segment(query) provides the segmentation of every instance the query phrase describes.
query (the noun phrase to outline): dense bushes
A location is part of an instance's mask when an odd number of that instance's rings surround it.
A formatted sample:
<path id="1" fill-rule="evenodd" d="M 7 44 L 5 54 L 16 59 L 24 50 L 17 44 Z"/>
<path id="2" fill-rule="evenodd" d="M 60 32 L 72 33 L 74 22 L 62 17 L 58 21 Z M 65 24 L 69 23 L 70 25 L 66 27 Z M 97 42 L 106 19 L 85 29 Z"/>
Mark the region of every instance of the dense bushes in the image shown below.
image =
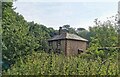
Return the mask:
<path id="1" fill-rule="evenodd" d="M 21 58 L 17 61 L 15 65 L 14 65 L 9 69 L 8 70 L 3 72 L 3 75 L 98 75 L 96 74 L 105 75 L 116 75 L 118 72 L 118 68 L 117 53 L 113 54 L 115 55 L 107 58 L 103 61 L 102 62 L 101 57 L 97 57 L 97 59 L 92 59 L 90 55 L 89 56 L 85 54 L 80 55 L 76 56 L 65 57 L 64 55 L 52 54 L 54 53 L 50 54 L 46 53 L 42 52 L 42 53 L 33 52 L 32 55 L 30 55 L 26 56 L 26 60 L 25 58 Z M 86 56 L 88 57 L 83 57 Z"/>

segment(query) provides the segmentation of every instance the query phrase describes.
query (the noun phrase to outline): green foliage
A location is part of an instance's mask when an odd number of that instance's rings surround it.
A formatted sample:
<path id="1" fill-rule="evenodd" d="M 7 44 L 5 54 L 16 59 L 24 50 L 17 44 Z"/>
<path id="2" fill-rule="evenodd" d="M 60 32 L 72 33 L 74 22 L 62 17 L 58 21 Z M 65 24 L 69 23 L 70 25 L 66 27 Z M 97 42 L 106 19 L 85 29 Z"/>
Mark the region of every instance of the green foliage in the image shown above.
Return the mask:
<path id="1" fill-rule="evenodd" d="M 77 34 L 75 28 L 71 27 L 69 26 L 71 25 L 63 25 L 62 27 L 64 31 L 69 33 L 76 34 Z"/>
<path id="2" fill-rule="evenodd" d="M 103 23 L 99 23 L 101 22 L 97 20 L 94 22 L 96 22 L 96 26 L 92 27 L 90 27 L 90 31 L 91 35 L 90 34 L 91 40 L 90 46 L 92 46 L 92 44 L 96 44 L 96 43 L 100 45 L 97 47 L 112 47 L 117 46 L 117 36 L 116 25 L 114 25 L 110 22 L 112 21 L 107 21 Z"/>
<path id="3" fill-rule="evenodd" d="M 51 27 L 49 27 L 47 31 L 49 33 L 50 37 L 55 37 L 53 36 L 58 35 L 58 30 L 55 30 Z"/>
<path id="4" fill-rule="evenodd" d="M 114 48 L 112 50 L 111 47 L 112 47 L 117 47 L 118 41 L 117 33 L 116 29 L 116 25 L 111 22 L 113 21 L 109 21 L 109 20 L 104 22 L 104 23 L 101 22 L 96 19 L 95 21 L 96 25 L 93 27 L 88 28 L 91 30 L 89 30 L 90 32 L 90 42 L 89 46 L 90 46 L 88 49 L 88 51 L 93 52 L 91 53 L 97 57 L 98 57 L 98 56 L 102 58 L 102 59 L 107 57 L 111 55 L 107 55 L 112 53 L 113 51 L 114 53 Z M 104 47 L 103 48 L 107 47 L 110 49 L 108 50 L 104 49 L 106 50 L 99 50 L 101 51 L 97 50 L 100 48 Z"/>
<path id="5" fill-rule="evenodd" d="M 118 67 L 117 65 L 118 63 L 116 59 L 117 59 L 117 55 L 115 52 L 115 56 L 108 57 L 105 61 L 103 61 L 98 57 L 96 60 L 92 59 L 90 55 L 83 54 L 81 55 L 75 56 L 71 56 L 67 57 L 63 55 L 59 54 L 60 55 L 55 54 L 51 53 L 53 54 L 43 53 L 45 52 L 39 53 L 34 52 L 30 55 L 28 55 L 24 58 L 21 58 L 17 61 L 15 65 L 12 65 L 12 67 L 6 71 L 3 72 L 3 75 L 99 75 L 97 74 L 102 75 L 116 75 L 118 72 Z"/>
<path id="6" fill-rule="evenodd" d="M 40 50 L 44 50 L 48 48 L 47 39 L 51 37 L 50 36 L 48 32 L 49 31 L 44 25 L 40 25 L 36 23 L 32 22 L 29 22 L 29 34 L 31 34 L 33 36 L 34 40 L 37 45 L 35 48 L 36 51 Z"/>
<path id="7" fill-rule="evenodd" d="M 27 22 L 24 18 L 23 16 L 18 13 L 14 12 L 15 8 L 14 9 L 12 5 L 13 3 L 11 2 L 3 2 L 2 5 L 2 30 L 1 27 L 0 28 L 0 32 L 2 31 L 2 52 L 3 50 L 2 54 L 3 64 L 4 62 L 3 66 L 3 70 L 4 69 L 10 65 L 14 63 L 17 58 L 26 56 L 27 54 L 31 54 L 31 52 L 35 50 L 35 51 L 42 50 L 46 50 L 48 46 L 47 41 L 47 39 L 54 35 L 56 33 L 54 29 L 45 27 L 44 25 L 39 24 L 32 22 Z"/>
<path id="8" fill-rule="evenodd" d="M 14 12 L 12 5 L 12 2 L 3 2 L 2 5 L 2 49 L 3 53 L 2 51 L 3 62 L 7 62 L 7 64 L 11 64 L 14 63 L 15 59 L 18 57 L 23 56 L 31 52 L 34 48 L 35 46 L 36 48 L 36 45 L 34 41 L 33 37 L 32 37 L 27 33 L 29 33 L 28 24 L 24 19 L 24 17 L 23 16 L 18 14 L 19 13 Z M 3 67 L 4 69 L 4 66 Z"/>
<path id="9" fill-rule="evenodd" d="M 89 31 L 88 31 L 83 28 L 78 28 L 77 30 L 77 34 L 82 37 L 88 40 L 89 41 L 90 40 Z"/>

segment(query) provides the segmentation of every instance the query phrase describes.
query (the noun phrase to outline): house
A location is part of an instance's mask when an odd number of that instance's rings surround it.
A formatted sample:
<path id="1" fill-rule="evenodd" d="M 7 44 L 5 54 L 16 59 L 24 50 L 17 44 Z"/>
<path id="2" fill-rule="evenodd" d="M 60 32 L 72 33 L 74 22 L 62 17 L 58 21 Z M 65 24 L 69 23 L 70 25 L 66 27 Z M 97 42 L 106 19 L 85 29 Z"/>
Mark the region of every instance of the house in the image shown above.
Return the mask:
<path id="1" fill-rule="evenodd" d="M 72 34 L 65 32 L 62 31 L 62 27 L 60 27 L 59 31 L 59 35 L 54 36 L 54 37 L 48 40 L 49 46 L 49 52 L 53 51 L 59 53 L 61 53 L 62 50 L 65 54 L 66 55 L 75 55 L 85 51 L 87 46 L 87 41 L 89 41 L 81 37 L 74 34 Z"/>

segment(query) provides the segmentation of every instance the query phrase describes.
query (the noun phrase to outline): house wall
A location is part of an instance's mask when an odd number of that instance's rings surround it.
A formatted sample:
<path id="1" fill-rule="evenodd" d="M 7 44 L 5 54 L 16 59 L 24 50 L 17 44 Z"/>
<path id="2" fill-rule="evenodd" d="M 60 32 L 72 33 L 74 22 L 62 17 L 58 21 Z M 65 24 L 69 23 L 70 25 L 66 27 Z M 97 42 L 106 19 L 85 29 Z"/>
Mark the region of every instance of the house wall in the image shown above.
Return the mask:
<path id="1" fill-rule="evenodd" d="M 74 53 L 74 55 L 78 54 L 78 49 L 82 49 L 84 52 L 86 49 L 86 47 L 87 43 L 82 41 L 72 40 L 60 40 L 60 45 L 58 45 L 58 41 L 51 41 L 51 43 L 52 43 L 50 47 L 51 51 L 54 51 L 55 52 L 59 50 L 59 48 L 61 52 L 62 50 L 65 54 L 66 55 L 73 55 Z"/>
<path id="2" fill-rule="evenodd" d="M 78 54 L 78 49 L 82 49 L 84 52 L 86 49 L 86 44 L 87 46 L 86 42 L 74 40 L 67 40 L 67 50 L 66 48 L 67 55 L 73 55 L 74 53 L 74 55 Z"/>
<path id="3" fill-rule="evenodd" d="M 58 40 L 60 41 L 60 45 L 58 45 L 58 41 L 51 41 L 51 45 L 49 49 L 52 49 L 50 50 L 55 52 L 60 49 L 60 51 L 63 51 L 64 53 L 65 49 L 65 40 Z"/>

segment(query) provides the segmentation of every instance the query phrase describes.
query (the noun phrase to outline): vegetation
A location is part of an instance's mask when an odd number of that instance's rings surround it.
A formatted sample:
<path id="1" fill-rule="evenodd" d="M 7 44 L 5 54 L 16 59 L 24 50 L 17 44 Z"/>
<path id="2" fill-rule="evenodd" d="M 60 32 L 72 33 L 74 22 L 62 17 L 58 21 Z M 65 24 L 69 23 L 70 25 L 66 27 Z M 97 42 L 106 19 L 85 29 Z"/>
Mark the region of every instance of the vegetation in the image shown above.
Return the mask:
<path id="1" fill-rule="evenodd" d="M 53 31 L 52 28 L 47 28 L 43 25 L 39 25 L 33 22 L 27 22 L 24 18 L 23 16 L 18 13 L 14 12 L 15 8 L 12 7 L 12 2 L 3 2 L 2 5 L 2 13 L 3 11 L 2 20 L 2 49 L 3 53 L 2 58 L 4 65 L 3 63 L 3 68 L 6 69 L 12 64 L 14 64 L 16 59 L 20 57 L 22 57 L 28 54 L 32 54 L 30 53 L 35 50 L 35 51 L 40 50 L 45 50 L 47 46 L 46 39 L 47 39 L 51 36 L 54 36 L 49 33 L 54 33 L 54 29 Z"/>
<path id="2" fill-rule="evenodd" d="M 52 54 L 54 53 L 49 54 L 46 52 L 48 47 L 47 40 L 55 35 L 58 34 L 58 31 L 53 29 L 54 28 L 47 28 L 46 26 L 32 22 L 27 22 L 21 14 L 14 12 L 15 8 L 11 5 L 14 3 L 10 2 L 3 2 L 2 5 L 2 28 L 0 28 L 0 32 L 2 33 L 2 47 L 3 75 L 115 75 L 119 73 L 118 62 L 118 49 L 113 47 L 118 47 L 117 27 L 116 22 L 113 23 L 109 20 L 103 23 L 99 22 L 101 21 L 95 20 L 96 25 L 94 27 L 90 27 L 88 31 L 87 29 L 81 28 L 76 29 L 69 26 L 71 25 L 63 25 L 63 29 L 68 32 L 76 34 L 89 40 L 89 48 L 88 48 L 86 53 L 81 54 L 77 56 L 65 56 L 62 54 Z M 98 49 L 104 47 L 111 47 L 103 50 Z"/>
<path id="3" fill-rule="evenodd" d="M 43 53 L 39 53 L 33 52 L 32 54 L 25 57 L 25 59 L 21 58 L 18 61 L 14 66 L 13 64 L 11 68 L 7 70 L 8 71 L 3 74 L 8 75 L 17 75 L 15 74 L 20 75 L 116 75 L 118 72 L 118 66 L 117 55 L 116 51 L 111 57 L 109 57 L 104 61 L 102 61 L 100 57 L 95 58 L 91 58 L 91 56 L 86 54 L 87 55 L 83 54 L 77 56 L 71 57 L 72 56 L 68 57 L 61 55 L 51 53 L 53 54 L 44 53 L 43 51 Z"/>

